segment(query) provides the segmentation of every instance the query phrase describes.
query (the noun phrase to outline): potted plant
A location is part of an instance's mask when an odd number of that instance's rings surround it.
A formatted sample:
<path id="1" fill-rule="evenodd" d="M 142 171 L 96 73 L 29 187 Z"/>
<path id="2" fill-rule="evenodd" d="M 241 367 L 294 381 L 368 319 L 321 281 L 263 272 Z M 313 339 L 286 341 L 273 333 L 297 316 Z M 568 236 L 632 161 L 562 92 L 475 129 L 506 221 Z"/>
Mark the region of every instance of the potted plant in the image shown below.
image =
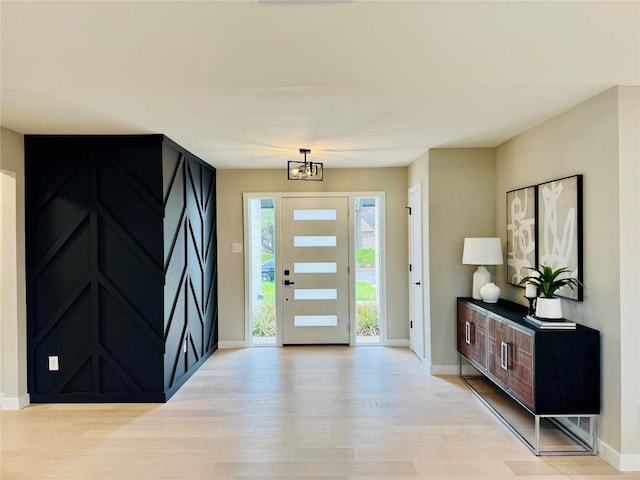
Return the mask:
<path id="1" fill-rule="evenodd" d="M 532 275 L 525 277 L 518 284 L 522 286 L 529 284 L 534 285 L 539 291 L 541 296 L 536 299 L 536 317 L 548 319 L 562 319 L 562 313 L 560 299 L 554 296 L 555 292 L 560 289 L 566 287 L 574 290 L 576 286 L 582 285 L 578 279 L 562 275 L 572 271 L 567 267 L 561 267 L 557 269 L 542 264 L 539 269 L 532 267 L 526 267 L 536 273 Z"/>

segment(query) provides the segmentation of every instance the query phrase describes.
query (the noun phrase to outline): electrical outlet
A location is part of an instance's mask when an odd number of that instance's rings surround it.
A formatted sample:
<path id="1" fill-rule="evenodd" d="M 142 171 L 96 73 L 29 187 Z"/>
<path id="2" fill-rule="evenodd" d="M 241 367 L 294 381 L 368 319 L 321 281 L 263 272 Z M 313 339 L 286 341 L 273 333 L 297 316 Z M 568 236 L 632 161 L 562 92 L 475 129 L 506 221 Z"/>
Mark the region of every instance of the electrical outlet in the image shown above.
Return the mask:
<path id="1" fill-rule="evenodd" d="M 232 253 L 242 253 L 242 243 L 232 243 Z"/>
<path id="2" fill-rule="evenodd" d="M 58 356 L 50 356 L 48 357 L 49 371 L 58 371 L 59 369 L 59 365 Z"/>

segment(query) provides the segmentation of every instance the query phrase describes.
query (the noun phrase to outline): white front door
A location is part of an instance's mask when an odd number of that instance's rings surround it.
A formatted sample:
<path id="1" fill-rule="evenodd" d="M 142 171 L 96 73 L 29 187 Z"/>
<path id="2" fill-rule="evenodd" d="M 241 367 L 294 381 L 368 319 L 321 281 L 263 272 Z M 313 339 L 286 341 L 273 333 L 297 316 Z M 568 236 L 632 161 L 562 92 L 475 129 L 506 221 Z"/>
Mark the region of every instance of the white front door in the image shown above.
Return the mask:
<path id="1" fill-rule="evenodd" d="M 421 201 L 421 186 L 419 184 L 409 189 L 409 242 L 410 270 L 409 274 L 410 286 L 410 347 L 420 359 L 424 359 L 425 355 L 424 347 L 423 304 L 422 251 L 422 224 Z"/>
<path id="2" fill-rule="evenodd" d="M 282 273 L 276 277 L 282 281 L 283 345 L 312 344 L 349 344 L 350 321 L 349 286 L 349 242 L 348 197 L 283 197 L 282 202 Z"/>

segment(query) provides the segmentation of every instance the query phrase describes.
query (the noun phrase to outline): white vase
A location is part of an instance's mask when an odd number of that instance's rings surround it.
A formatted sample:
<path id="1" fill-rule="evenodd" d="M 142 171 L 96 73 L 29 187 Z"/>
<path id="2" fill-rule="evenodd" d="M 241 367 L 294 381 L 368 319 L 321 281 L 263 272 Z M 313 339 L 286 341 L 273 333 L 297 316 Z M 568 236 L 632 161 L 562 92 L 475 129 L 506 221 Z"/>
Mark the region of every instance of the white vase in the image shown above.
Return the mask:
<path id="1" fill-rule="evenodd" d="M 480 294 L 482 299 L 485 303 L 497 303 L 501 291 L 499 287 L 493 282 L 489 282 L 482 286 L 480 290 Z"/>
<path id="2" fill-rule="evenodd" d="M 564 317 L 562 315 L 561 300 L 557 298 L 538 297 L 536 301 L 536 317 L 546 319 L 561 319 Z"/>

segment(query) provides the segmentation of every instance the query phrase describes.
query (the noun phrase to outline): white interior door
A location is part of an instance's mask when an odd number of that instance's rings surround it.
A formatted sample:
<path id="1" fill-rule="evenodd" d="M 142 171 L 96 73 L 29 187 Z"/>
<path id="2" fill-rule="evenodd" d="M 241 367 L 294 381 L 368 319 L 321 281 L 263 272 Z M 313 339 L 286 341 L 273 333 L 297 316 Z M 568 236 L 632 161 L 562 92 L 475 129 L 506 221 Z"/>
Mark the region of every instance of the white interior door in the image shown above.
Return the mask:
<path id="1" fill-rule="evenodd" d="M 421 201 L 421 190 L 420 183 L 409 190 L 409 240 L 410 270 L 409 274 L 410 286 L 410 344 L 411 348 L 420 359 L 424 359 L 425 355 L 424 347 L 423 298 L 422 257 L 422 224 Z"/>
<path id="2" fill-rule="evenodd" d="M 279 277 L 282 283 L 283 344 L 349 344 L 349 242 L 348 197 L 283 197 L 282 202 L 282 273 Z"/>

